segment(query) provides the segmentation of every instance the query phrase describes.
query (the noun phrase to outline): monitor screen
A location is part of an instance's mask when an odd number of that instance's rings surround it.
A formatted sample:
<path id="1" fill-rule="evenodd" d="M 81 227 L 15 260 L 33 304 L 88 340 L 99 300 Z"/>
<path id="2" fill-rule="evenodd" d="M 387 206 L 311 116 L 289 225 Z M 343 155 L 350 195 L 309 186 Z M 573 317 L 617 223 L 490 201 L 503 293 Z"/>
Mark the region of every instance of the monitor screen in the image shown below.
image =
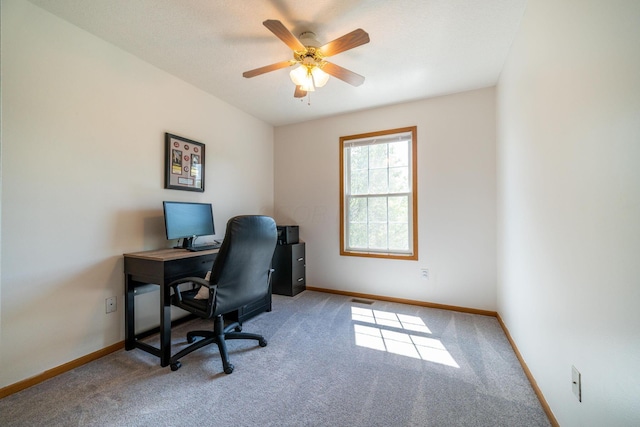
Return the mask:
<path id="1" fill-rule="evenodd" d="M 214 223 L 212 211 L 212 204 L 206 203 L 174 202 L 164 201 L 163 203 L 165 226 L 166 236 L 168 240 L 183 238 L 191 238 L 195 236 L 203 236 L 215 234 Z"/>

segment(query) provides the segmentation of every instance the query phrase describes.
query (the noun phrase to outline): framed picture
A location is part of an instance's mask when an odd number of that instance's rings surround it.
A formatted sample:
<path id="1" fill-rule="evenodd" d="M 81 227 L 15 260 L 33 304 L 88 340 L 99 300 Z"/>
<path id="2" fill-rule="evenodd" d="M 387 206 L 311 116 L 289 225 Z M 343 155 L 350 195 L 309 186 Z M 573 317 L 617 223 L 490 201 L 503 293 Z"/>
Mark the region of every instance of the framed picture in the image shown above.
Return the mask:
<path id="1" fill-rule="evenodd" d="M 205 176 L 205 145 L 201 143 L 165 132 L 165 189 L 171 189 L 204 192 Z"/>

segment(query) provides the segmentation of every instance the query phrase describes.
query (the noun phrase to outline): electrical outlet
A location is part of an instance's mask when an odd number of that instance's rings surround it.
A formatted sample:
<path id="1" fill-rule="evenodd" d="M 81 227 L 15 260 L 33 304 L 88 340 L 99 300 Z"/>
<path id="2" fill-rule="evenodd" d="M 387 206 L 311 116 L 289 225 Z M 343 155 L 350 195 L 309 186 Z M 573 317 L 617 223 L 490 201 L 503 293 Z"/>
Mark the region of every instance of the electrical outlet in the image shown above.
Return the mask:
<path id="1" fill-rule="evenodd" d="M 106 299 L 106 313 L 109 313 L 116 312 L 117 308 L 116 302 L 116 298 L 115 296 Z"/>
<path id="2" fill-rule="evenodd" d="M 429 270 L 428 268 L 422 268 L 421 271 L 421 277 L 425 280 L 429 280 L 430 277 Z"/>
<path id="3" fill-rule="evenodd" d="M 576 366 L 572 366 L 572 390 L 573 392 L 576 396 L 579 402 L 581 402 L 581 375 L 579 371 L 574 367 Z"/>

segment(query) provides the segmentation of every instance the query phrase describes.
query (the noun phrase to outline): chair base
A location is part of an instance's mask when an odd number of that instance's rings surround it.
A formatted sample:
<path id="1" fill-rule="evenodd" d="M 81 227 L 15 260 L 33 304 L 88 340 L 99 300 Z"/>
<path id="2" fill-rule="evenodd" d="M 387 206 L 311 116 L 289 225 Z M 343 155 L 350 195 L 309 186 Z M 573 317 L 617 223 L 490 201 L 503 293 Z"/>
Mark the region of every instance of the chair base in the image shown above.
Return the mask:
<path id="1" fill-rule="evenodd" d="M 237 339 L 253 339 L 257 340 L 260 347 L 265 347 L 268 343 L 262 335 L 250 333 L 240 332 L 242 328 L 241 324 L 237 322 L 232 323 L 224 328 L 224 320 L 221 314 L 214 318 L 214 327 L 213 331 L 207 331 L 201 330 L 187 332 L 187 340 L 191 345 L 176 353 L 170 360 L 170 366 L 172 371 L 178 370 L 181 366 L 179 359 L 192 352 L 200 348 L 213 343 L 217 343 L 223 364 L 223 369 L 226 374 L 231 374 L 235 368 L 229 361 L 229 357 L 226 345 L 226 340 Z M 195 337 L 202 337 L 203 339 L 196 341 Z"/>

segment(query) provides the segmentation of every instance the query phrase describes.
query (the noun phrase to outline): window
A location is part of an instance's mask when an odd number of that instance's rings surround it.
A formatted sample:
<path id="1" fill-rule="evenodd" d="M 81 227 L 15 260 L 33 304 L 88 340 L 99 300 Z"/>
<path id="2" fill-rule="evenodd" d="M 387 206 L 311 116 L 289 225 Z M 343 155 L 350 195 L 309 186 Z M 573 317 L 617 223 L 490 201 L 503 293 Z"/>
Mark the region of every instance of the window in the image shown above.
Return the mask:
<path id="1" fill-rule="evenodd" d="M 418 260 L 417 238 L 417 181 L 416 163 L 417 127 L 409 127 L 366 134 L 348 136 L 340 138 L 341 232 L 341 255 Z"/>

